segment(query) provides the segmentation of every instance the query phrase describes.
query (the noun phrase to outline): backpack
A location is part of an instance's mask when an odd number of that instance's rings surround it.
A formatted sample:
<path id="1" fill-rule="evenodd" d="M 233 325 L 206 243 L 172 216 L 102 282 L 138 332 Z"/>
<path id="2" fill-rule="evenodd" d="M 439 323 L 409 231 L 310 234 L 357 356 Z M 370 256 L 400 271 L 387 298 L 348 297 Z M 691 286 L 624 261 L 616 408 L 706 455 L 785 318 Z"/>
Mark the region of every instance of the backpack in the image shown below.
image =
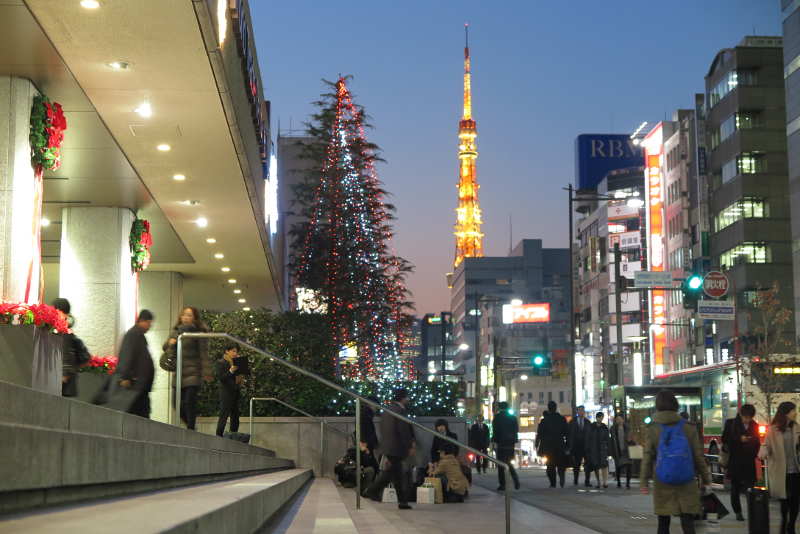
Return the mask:
<path id="1" fill-rule="evenodd" d="M 681 419 L 677 424 L 671 425 L 661 424 L 661 432 L 657 450 L 657 456 L 655 474 L 659 482 L 670 485 L 683 485 L 693 480 L 695 476 L 695 469 L 693 455 L 686 435 L 683 431 L 685 420 Z"/>

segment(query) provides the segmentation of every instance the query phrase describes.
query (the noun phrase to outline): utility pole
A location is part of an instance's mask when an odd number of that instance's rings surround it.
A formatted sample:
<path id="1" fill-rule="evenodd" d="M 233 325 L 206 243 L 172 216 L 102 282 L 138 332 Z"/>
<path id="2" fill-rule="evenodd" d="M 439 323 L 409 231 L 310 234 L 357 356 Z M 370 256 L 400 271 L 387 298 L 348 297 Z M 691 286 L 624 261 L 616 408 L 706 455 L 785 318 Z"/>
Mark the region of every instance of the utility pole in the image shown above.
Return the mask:
<path id="1" fill-rule="evenodd" d="M 475 298 L 474 316 L 470 310 L 467 315 L 474 318 L 475 333 L 474 346 L 475 364 L 476 368 L 475 373 L 475 386 L 474 390 L 475 400 L 475 408 L 476 416 L 481 413 L 482 404 L 481 385 L 481 369 L 480 344 L 480 295 L 476 293 L 474 296 Z"/>
<path id="2" fill-rule="evenodd" d="M 568 275 L 569 285 L 569 313 L 570 315 L 568 341 L 570 354 L 568 364 L 570 376 L 571 388 L 571 415 L 575 414 L 577 403 L 577 387 L 575 357 L 575 313 L 574 304 L 575 290 L 573 251 L 573 243 L 574 239 L 573 232 L 572 206 L 573 204 L 573 187 L 571 183 L 567 187 L 568 195 L 568 239 L 569 271 Z"/>
<path id="3" fill-rule="evenodd" d="M 624 386 L 623 354 L 622 325 L 622 292 L 623 286 L 621 272 L 621 252 L 619 242 L 614 243 L 615 277 L 615 306 L 617 347 L 616 368 L 616 383 Z"/>

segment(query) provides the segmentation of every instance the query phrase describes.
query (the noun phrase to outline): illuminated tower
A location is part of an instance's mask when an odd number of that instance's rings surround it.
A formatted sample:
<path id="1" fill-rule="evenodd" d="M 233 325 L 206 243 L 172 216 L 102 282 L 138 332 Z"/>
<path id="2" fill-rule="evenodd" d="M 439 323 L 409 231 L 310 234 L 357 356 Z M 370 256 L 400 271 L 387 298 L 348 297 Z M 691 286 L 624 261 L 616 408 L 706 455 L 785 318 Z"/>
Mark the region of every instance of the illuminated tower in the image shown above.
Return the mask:
<path id="1" fill-rule="evenodd" d="M 468 41 L 468 26 L 465 24 L 464 90 L 463 115 L 459 123 L 459 173 L 457 219 L 455 226 L 456 248 L 454 267 L 458 266 L 465 257 L 479 257 L 483 256 L 481 225 L 481 211 L 479 206 L 476 164 L 477 155 L 476 140 L 477 135 L 476 122 L 472 117 L 470 59 Z"/>

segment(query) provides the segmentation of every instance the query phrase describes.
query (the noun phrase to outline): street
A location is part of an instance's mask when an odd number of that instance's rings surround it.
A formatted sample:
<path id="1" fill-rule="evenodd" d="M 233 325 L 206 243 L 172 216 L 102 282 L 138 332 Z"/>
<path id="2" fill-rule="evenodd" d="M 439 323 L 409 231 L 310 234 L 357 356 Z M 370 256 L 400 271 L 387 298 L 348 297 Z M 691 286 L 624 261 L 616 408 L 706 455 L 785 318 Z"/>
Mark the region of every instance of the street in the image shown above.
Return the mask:
<path id="1" fill-rule="evenodd" d="M 623 532 L 631 534 L 655 533 L 657 529 L 657 517 L 653 514 L 652 495 L 642 495 L 639 491 L 638 479 L 632 479 L 630 490 L 616 488 L 616 481 L 609 474 L 609 488 L 604 490 L 583 487 L 583 472 L 577 487 L 572 485 L 572 470 L 567 471 L 566 484 L 564 488 L 551 489 L 543 467 L 536 466 L 519 470 L 521 489 L 513 494 L 515 499 L 604 534 L 618 534 Z M 747 532 L 747 523 L 736 521 L 730 507 L 729 491 L 718 489 L 716 493 L 731 513 L 720 522 L 721 531 L 730 533 Z M 496 471 L 490 470 L 487 475 L 473 474 L 473 484 L 495 491 L 498 483 Z M 770 513 L 770 533 L 778 533 L 780 516 L 778 504 L 773 502 Z M 679 521 L 674 517 L 671 528 L 672 533 L 681 533 Z M 704 522 L 697 522 L 698 532 L 706 531 Z M 744 514 L 747 518 L 746 502 L 743 498 Z"/>

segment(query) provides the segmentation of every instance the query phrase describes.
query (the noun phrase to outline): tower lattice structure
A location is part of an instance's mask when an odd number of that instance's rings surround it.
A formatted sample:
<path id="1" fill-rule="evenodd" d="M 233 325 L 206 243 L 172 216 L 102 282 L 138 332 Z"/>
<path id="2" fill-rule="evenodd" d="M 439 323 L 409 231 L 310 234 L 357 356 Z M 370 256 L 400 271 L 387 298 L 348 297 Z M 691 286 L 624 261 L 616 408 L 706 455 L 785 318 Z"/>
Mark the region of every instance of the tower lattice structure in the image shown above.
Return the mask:
<path id="1" fill-rule="evenodd" d="M 476 121 L 472 117 L 470 57 L 468 39 L 468 26 L 465 26 L 464 73 L 463 115 L 459 123 L 459 171 L 457 221 L 455 225 L 456 249 L 454 267 L 458 266 L 466 257 L 483 257 L 483 249 L 481 228 L 482 220 L 478 197 L 478 189 L 476 163 L 478 154 L 476 141 L 477 137 Z"/>

